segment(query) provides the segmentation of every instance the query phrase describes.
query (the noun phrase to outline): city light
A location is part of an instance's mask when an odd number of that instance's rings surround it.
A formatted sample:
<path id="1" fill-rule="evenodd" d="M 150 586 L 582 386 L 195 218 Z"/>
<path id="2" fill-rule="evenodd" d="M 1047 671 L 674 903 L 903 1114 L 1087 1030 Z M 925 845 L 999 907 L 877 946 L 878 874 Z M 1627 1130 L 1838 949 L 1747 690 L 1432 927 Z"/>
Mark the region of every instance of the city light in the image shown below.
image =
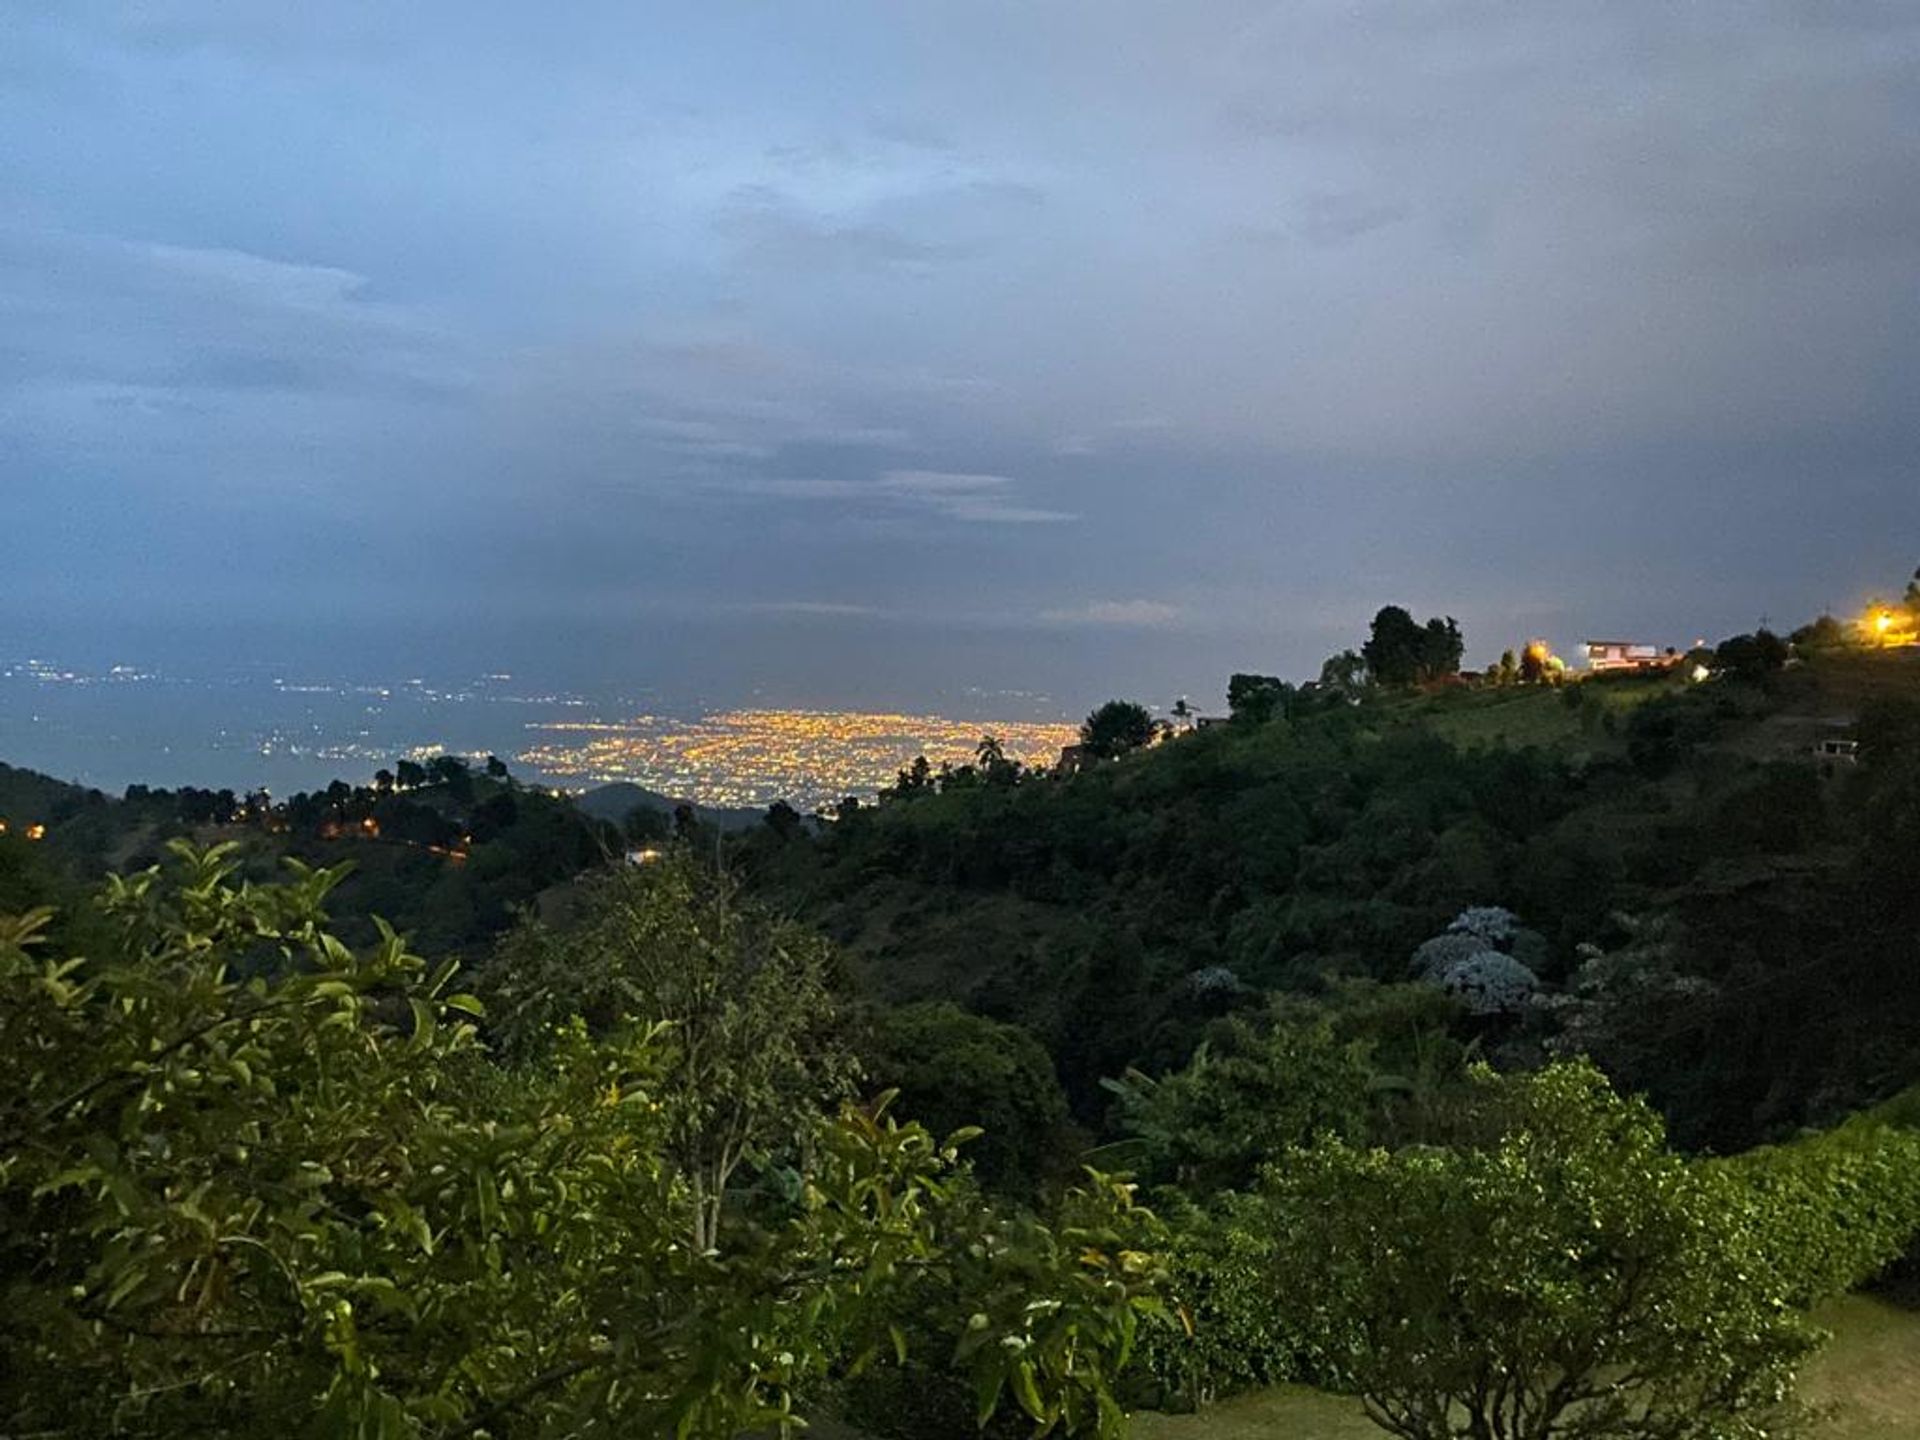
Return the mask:
<path id="1" fill-rule="evenodd" d="M 744 710 L 713 714 L 691 724 L 652 715 L 621 722 L 560 722 L 531 726 L 545 738 L 520 753 L 519 761 L 547 775 L 598 783 L 629 781 L 677 798 L 715 806 L 762 807 L 779 798 L 805 811 L 825 806 L 847 795 L 868 795 L 893 781 L 898 771 L 923 754 L 934 766 L 971 764 L 983 735 L 997 735 L 1007 757 L 1031 764 L 1053 764 L 1062 747 L 1078 741 L 1077 727 L 1059 723 L 965 721 L 922 715 L 784 710 Z"/>

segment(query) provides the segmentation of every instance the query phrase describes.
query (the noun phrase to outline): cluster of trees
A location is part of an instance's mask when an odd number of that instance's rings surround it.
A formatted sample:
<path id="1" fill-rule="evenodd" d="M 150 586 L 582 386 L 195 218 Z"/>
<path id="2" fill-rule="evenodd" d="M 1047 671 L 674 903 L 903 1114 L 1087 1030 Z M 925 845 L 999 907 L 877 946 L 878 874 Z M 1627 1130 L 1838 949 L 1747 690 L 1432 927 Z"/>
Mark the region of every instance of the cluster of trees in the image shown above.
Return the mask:
<path id="1" fill-rule="evenodd" d="M 1291 1323 L 1299 1367 L 1359 1393 L 1374 1423 L 1402 1440 L 1551 1436 L 1692 1438 L 1777 1433 L 1794 1422 L 1792 1377 L 1820 1337 L 1805 1319 L 1805 1307 L 1871 1277 L 1899 1253 L 1920 1222 L 1920 1135 L 1874 1127 L 1803 1142 L 1790 1150 L 1720 1162 L 1686 1159 L 1667 1149 L 1660 1120 L 1642 1103 L 1622 1099 L 1592 1067 L 1573 1063 L 1507 1079 L 1473 1072 L 1472 1133 L 1446 1146 L 1388 1151 L 1330 1137 L 1290 1154 L 1242 1204 L 1219 1207 L 1227 1228 L 1253 1227 L 1240 1240 L 1314 1305 Z"/>
<path id="2" fill-rule="evenodd" d="M 1919 696 L 1902 696 L 1895 660 L 1856 678 L 1859 660 L 1747 672 L 1729 663 L 1712 684 L 1652 676 L 1569 687 L 1563 695 L 1369 691 L 1362 705 L 1255 674 L 1234 677 L 1237 723 L 1205 729 L 1120 766 L 1095 766 L 1051 783 L 929 789 L 911 812 L 861 806 L 819 831 L 749 837 L 738 856 L 756 885 L 844 944 L 860 982 L 889 1001 L 945 1000 L 1032 1033 L 1054 1058 L 1077 1123 L 1097 1129 L 1106 1121 L 1104 1077 L 1182 1063 L 1217 1019 L 1274 990 L 1313 993 L 1340 975 L 1404 981 L 1410 953 L 1467 907 L 1503 902 L 1541 933 L 1544 953 L 1526 958 L 1544 1002 L 1481 1017 L 1504 1054 L 1539 1056 L 1558 1043 L 1556 1027 L 1606 1015 L 1615 1035 L 1600 1045 L 1657 1104 L 1685 1145 L 1734 1149 L 1826 1120 L 1920 1076 L 1920 909 L 1889 873 L 1910 852 L 1913 744 L 1898 737 Z M 1658 1014 L 1630 1006 L 1577 1012 L 1558 1003 L 1581 987 L 1589 952 L 1631 949 L 1638 923 L 1666 922 L 1682 993 Z M 1829 775 L 1773 736 L 1777 716 L 1861 705 L 1862 764 Z M 1525 749 L 1502 743 L 1491 724 L 1508 713 L 1559 741 Z M 1640 1043 L 1634 1025 L 1657 1026 L 1660 1043 Z M 1855 702 L 1855 682 L 1889 698 Z"/>
<path id="3" fill-rule="evenodd" d="M 872 1369 L 916 1362 L 963 1377 L 973 1416 L 1018 1409 L 1036 1429 L 1118 1434 L 1111 1376 L 1155 1302 L 1154 1226 L 1121 1185 L 1096 1175 L 1059 1203 L 1056 1224 L 983 1204 L 957 1164 L 957 1147 L 873 1104 L 841 1103 L 845 1073 L 818 1066 L 806 1043 L 823 1003 L 807 962 L 776 957 L 781 927 L 721 896 L 694 895 L 689 873 L 619 877 L 590 898 L 580 926 L 542 941 L 596 960 L 622 983 L 594 1024 L 519 990 L 496 1049 L 482 1044 L 483 1003 L 389 932 L 363 951 L 333 937 L 322 909 L 339 876 L 297 867 L 287 883 L 238 885 L 232 846 L 201 851 L 180 843 L 170 866 L 112 882 L 102 900 L 114 943 L 92 959 L 49 947 L 44 909 L 0 920 L 0 1348 L 0 1429 L 23 1434 L 470 1436 L 638 1433 L 729 1439 L 750 1428 L 792 1433 L 823 1393 Z"/>
<path id="4" fill-rule="evenodd" d="M 346 935 L 359 944 L 375 938 L 369 915 L 384 914 L 431 954 L 475 950 L 512 924 L 516 910 L 623 849 L 627 838 L 619 828 L 580 813 L 567 799 L 516 781 L 498 756 L 476 766 L 457 756 L 439 755 L 422 762 L 403 760 L 360 786 L 341 781 L 278 801 L 266 794 L 130 786 L 119 804 L 101 801 L 90 827 L 65 827 L 63 850 L 78 874 L 98 875 L 109 856 L 130 854 L 135 865 L 159 859 L 166 841 L 219 827 L 244 838 L 241 861 L 252 878 L 269 878 L 283 854 L 312 864 L 347 867 L 340 892 Z M 667 824 L 649 812 L 642 829 L 664 833 Z"/>
<path id="5" fill-rule="evenodd" d="M 1464 654 L 1464 637 L 1453 618 L 1431 618 L 1422 625 L 1400 606 L 1387 606 L 1378 611 L 1371 624 L 1369 637 L 1360 650 L 1370 676 L 1377 685 L 1400 687 L 1430 682 L 1458 674 Z"/>
<path id="6" fill-rule="evenodd" d="M 891 1435 L 961 1435 L 1012 1416 L 1010 1432 L 1119 1435 L 1125 1406 L 1298 1377 L 1355 1391 L 1380 1426 L 1405 1440 L 1579 1434 L 1595 1440 L 1759 1434 L 1786 1412 L 1794 1369 L 1816 1342 L 1805 1307 L 1873 1274 L 1920 1228 L 1920 1136 L 1871 1119 L 1770 1151 L 1712 1162 L 1675 1155 L 1647 1104 L 1623 1099 L 1584 1062 L 1498 1078 L 1452 1032 L 1445 998 L 1428 989 L 1358 986 L 1340 1003 L 1277 1001 L 1232 1017 L 1184 1067 L 1111 1083 L 1121 1141 L 1107 1151 L 1154 1186 L 1156 1215 L 1100 1169 L 1042 1175 L 1021 1140 L 1067 1126 L 1040 1051 L 1005 1026 L 938 1004 L 877 1011 L 850 1004 L 834 950 L 679 849 L 654 866 L 612 866 L 578 887 L 563 918 L 523 921 L 463 993 L 452 962 L 429 964 L 390 929 L 362 950 L 335 938 L 324 910 L 341 877 L 293 863 L 286 882 L 241 885 L 235 847 L 173 844 L 168 865 L 108 882 L 94 956 L 58 943 L 44 908 L 0 918 L 0 1352 L 0 1421 L 10 1433 L 264 1434 L 303 1430 L 382 1437 L 785 1432 L 832 1410 Z M 967 1122 L 970 1112 L 1008 1127 L 996 1149 Z M 963 1122 L 941 1140 L 913 1110 Z"/>
<path id="7" fill-rule="evenodd" d="M 1423 925 L 1396 952 L 1393 978 L 1274 986 L 1217 963 L 1170 972 L 1090 949 L 1052 1053 L 1027 1026 L 939 1001 L 881 1004 L 861 965 L 679 844 L 653 865 L 604 865 L 507 935 L 460 992 L 453 963 L 422 961 L 389 929 L 354 947 L 325 918 L 346 893 L 338 872 L 294 865 L 290 881 L 244 883 L 238 849 L 173 846 L 168 868 L 110 882 L 84 946 L 43 909 L 0 920 L 0 1149 L 1 1409 L 7 1429 L 248 1434 L 303 1426 L 379 1436 L 567 1434 L 609 1429 L 721 1436 L 835 1410 L 880 1435 L 961 1435 L 999 1412 L 1012 1429 L 1117 1434 L 1125 1403 L 1170 1403 L 1276 1379 L 1305 1379 L 1358 1392 L 1378 1424 L 1407 1440 L 1566 1433 L 1687 1440 L 1771 1426 L 1812 1336 L 1804 1307 L 1875 1272 L 1920 1225 L 1920 1139 L 1871 1122 L 1729 1161 L 1685 1159 L 1646 1102 L 1622 1100 L 1587 1062 L 1538 1065 L 1545 1025 L 1614 1066 L 1669 1062 L 1676 1010 L 1694 1002 L 1680 920 L 1644 928 L 1624 949 L 1582 952 L 1561 1012 L 1474 1015 L 1442 986 L 1398 983 Z M 942 833 L 979 805 L 1111 804 L 1144 786 L 1154 807 L 1211 773 L 1215 807 L 1241 792 L 1250 759 L 1280 760 L 1242 824 L 1297 787 L 1322 807 L 1353 786 L 1369 850 L 1417 812 L 1485 798 L 1473 822 L 1536 835 L 1566 816 L 1568 772 L 1504 752 L 1469 756 L 1341 704 L 1206 736 L 1064 786 L 959 786 L 819 838 L 766 826 L 744 850 L 761 865 L 848 844 L 870 864 L 894 823 Z M 1920 713 L 1894 708 L 1870 718 L 1870 811 L 1882 845 L 1920 814 Z M 1555 975 L 1555 940 L 1485 906 L 1457 914 L 1414 963 L 1473 946 Z M 1752 993 L 1750 975 L 1704 984 L 1719 1024 Z M 1904 993 L 1879 969 L 1858 979 L 1882 1008 Z M 1094 1080 L 1073 1106 L 1055 1067 Z M 1164 933 L 1201 934 L 1190 907 Z M 1145 1211 L 1113 1169 L 1151 1188 Z"/>

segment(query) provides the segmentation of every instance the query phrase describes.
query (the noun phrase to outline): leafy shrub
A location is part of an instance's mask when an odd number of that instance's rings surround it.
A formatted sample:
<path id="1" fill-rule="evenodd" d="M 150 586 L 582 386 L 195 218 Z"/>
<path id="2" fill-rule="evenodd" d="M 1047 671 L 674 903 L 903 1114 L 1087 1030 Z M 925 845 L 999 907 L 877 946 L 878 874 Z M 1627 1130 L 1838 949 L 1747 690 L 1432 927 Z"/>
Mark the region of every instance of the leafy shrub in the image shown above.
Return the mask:
<path id="1" fill-rule="evenodd" d="M 1763 1237 L 1795 1303 L 1809 1305 L 1866 1282 L 1897 1257 L 1920 1232 L 1920 1134 L 1861 1118 L 1831 1131 L 1785 1145 L 1767 1147 L 1719 1162 L 1737 1178 L 1748 1194 L 1747 1222 Z"/>
<path id="2" fill-rule="evenodd" d="M 1318 1297 L 1370 1416 L 1403 1440 L 1451 1440 L 1460 1435 L 1579 1435 L 1585 1440 L 1712 1440 L 1770 1435 L 1790 1420 L 1792 1375 L 1819 1337 L 1795 1307 L 1879 1257 L 1902 1220 L 1878 1209 L 1881 1188 L 1912 1158 L 1902 1147 L 1804 1163 L 1781 1160 L 1770 1190 L 1749 1167 L 1687 1160 L 1667 1149 L 1662 1125 L 1645 1103 L 1620 1098 L 1593 1067 L 1580 1063 L 1510 1080 L 1483 1074 L 1496 1132 L 1480 1145 L 1387 1152 L 1325 1142 L 1273 1173 L 1275 1300 Z M 1847 1233 L 1857 1223 L 1873 1234 L 1865 1243 Z M 1814 1244 L 1808 1259 L 1793 1259 L 1795 1245 Z"/>
<path id="3" fill-rule="evenodd" d="M 1162 1408 L 1194 1407 L 1249 1389 L 1302 1380 L 1331 1385 L 1343 1378 L 1325 1343 L 1325 1317 L 1312 1295 L 1275 1296 L 1276 1247 L 1271 1217 L 1263 1200 L 1251 1194 L 1227 1194 L 1205 1211 L 1196 1209 L 1178 1218 L 1165 1256 L 1168 1267 L 1167 1297 L 1174 1321 L 1142 1327 L 1137 1358 L 1141 1398 Z"/>

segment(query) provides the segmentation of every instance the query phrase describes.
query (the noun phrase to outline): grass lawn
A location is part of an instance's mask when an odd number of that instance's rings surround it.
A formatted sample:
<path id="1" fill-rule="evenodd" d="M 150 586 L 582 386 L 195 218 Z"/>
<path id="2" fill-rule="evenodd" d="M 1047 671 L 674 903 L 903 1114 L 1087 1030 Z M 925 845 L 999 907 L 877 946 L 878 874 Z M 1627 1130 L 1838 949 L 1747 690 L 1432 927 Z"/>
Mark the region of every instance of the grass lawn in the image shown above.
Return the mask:
<path id="1" fill-rule="evenodd" d="M 1817 1317 L 1836 1337 L 1809 1365 L 1802 1392 L 1823 1414 L 1813 1433 L 1817 1440 L 1920 1440 L 1920 1313 L 1872 1296 L 1852 1295 L 1822 1310 Z M 1221 1403 L 1200 1415 L 1139 1414 L 1130 1429 L 1134 1440 L 1355 1440 L 1381 1440 L 1385 1433 L 1366 1421 L 1357 1402 L 1302 1387 L 1285 1387 Z"/>
<path id="2" fill-rule="evenodd" d="M 1566 686 L 1519 686 L 1451 694 L 1417 702 L 1417 713 L 1434 732 L 1460 747 L 1502 746 L 1517 748 L 1533 746 L 1556 751 L 1611 751 L 1619 748 L 1619 740 L 1605 731 L 1601 718 L 1611 713 L 1617 728 L 1634 708 L 1677 687 L 1672 677 L 1657 677 L 1568 681 Z M 1566 698 L 1574 684 L 1585 703 L 1581 709 L 1571 708 Z"/>
<path id="3" fill-rule="evenodd" d="M 1816 1358 L 1805 1377 L 1804 1395 L 1826 1413 L 1814 1433 L 1822 1440 L 1916 1440 L 1920 1435 L 1920 1310 L 1906 1308 L 1874 1296 L 1854 1294 L 1822 1310 L 1816 1318 L 1834 1333 L 1834 1342 Z"/>

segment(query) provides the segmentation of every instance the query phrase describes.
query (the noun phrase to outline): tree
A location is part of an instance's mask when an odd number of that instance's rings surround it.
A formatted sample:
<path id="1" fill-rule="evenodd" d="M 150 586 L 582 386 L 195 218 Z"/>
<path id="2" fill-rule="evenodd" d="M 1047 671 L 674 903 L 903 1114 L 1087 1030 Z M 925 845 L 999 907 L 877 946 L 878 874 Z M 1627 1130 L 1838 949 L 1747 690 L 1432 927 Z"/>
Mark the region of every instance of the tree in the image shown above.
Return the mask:
<path id="1" fill-rule="evenodd" d="M 1464 654 L 1464 639 L 1457 623 L 1451 616 L 1443 619 L 1436 617 L 1428 620 L 1424 628 L 1420 649 L 1419 678 L 1429 681 L 1459 674 Z"/>
<path id="2" fill-rule="evenodd" d="M 485 765 L 485 772 L 488 777 L 495 780 L 504 781 L 510 777 L 509 769 L 505 761 L 498 756 L 490 753 L 486 758 Z"/>
<path id="3" fill-rule="evenodd" d="M 1502 651 L 1494 677 L 1497 684 L 1503 686 L 1510 686 L 1519 682 L 1521 676 L 1519 662 L 1512 648 Z"/>
<path id="4" fill-rule="evenodd" d="M 1230 677 L 1227 690 L 1227 701 L 1231 717 L 1258 724 L 1284 714 L 1294 689 L 1276 677 L 1256 674 L 1236 673 Z"/>
<path id="5" fill-rule="evenodd" d="M 1344 650 L 1323 661 L 1316 688 L 1327 693 L 1349 700 L 1357 699 L 1369 681 L 1366 660 L 1360 653 L 1353 650 Z"/>
<path id="6" fill-rule="evenodd" d="M 855 1067 L 839 1035 L 837 1008 L 829 984 L 837 962 L 827 942 L 745 900 L 731 876 L 705 869 L 681 848 L 656 865 L 617 867 L 586 882 L 574 922 L 560 929 L 529 919 L 505 939 L 479 984 L 495 1015 L 491 1032 L 508 1055 L 537 1055 L 549 1042 L 555 1026 L 578 1014 L 598 1033 L 634 1023 L 661 1024 L 668 1062 L 656 1088 L 664 1119 L 663 1149 L 687 1191 L 688 1235 L 698 1250 L 712 1249 L 719 1237 L 729 1186 L 750 1155 L 786 1155 L 821 1112 L 850 1092 Z"/>
<path id="7" fill-rule="evenodd" d="M 915 756 L 911 765 L 898 770 L 895 785 L 882 792 L 883 796 L 905 800 L 934 792 L 933 770 L 925 755 Z"/>
<path id="8" fill-rule="evenodd" d="M 1782 668 L 1791 654 L 1787 643 L 1771 631 L 1763 628 L 1755 633 L 1736 635 L 1722 642 L 1715 650 L 1716 667 L 1738 678 L 1758 680 Z"/>
<path id="9" fill-rule="evenodd" d="M 744 1431 L 795 1433 L 803 1387 L 853 1367 L 894 1364 L 909 1319 L 957 1360 L 984 1417 L 1007 1399 L 1041 1424 L 1114 1437 L 1123 1423 L 1110 1386 L 1158 1284 L 1153 1225 L 1122 1186 L 1098 1176 L 1068 1200 L 1059 1229 L 983 1207 L 953 1173 L 954 1144 L 889 1118 L 884 1102 L 819 1119 L 788 1198 L 769 1201 L 722 1255 L 686 1245 L 659 1026 L 626 1026 L 597 1040 L 570 1022 L 544 1056 L 505 1073 L 487 1060 L 471 1022 L 479 1003 L 450 989 L 451 963 L 431 972 L 390 930 L 362 954 L 330 935 L 320 908 L 339 873 L 295 868 L 287 884 L 234 885 L 233 849 L 173 846 L 173 869 L 111 882 L 104 905 L 117 930 L 102 964 L 48 950 L 48 912 L 0 917 L 0 1270 L 8 1279 L 0 1326 L 0 1429 L 7 1433 L 280 1436 L 305 1433 L 413 1440 L 610 1433 L 728 1440 Z"/>
<path id="10" fill-rule="evenodd" d="M 1064 1170 L 1068 1110 L 1051 1058 L 1031 1033 L 1019 1027 L 970 1013 L 950 1003 L 927 1003 L 883 1011 L 874 1016 L 861 1050 L 869 1083 L 899 1092 L 896 1109 L 941 1134 L 974 1124 L 986 1132 L 964 1151 L 985 1185 L 996 1191 L 1030 1201 Z"/>
<path id="11" fill-rule="evenodd" d="M 1879 1226 L 1873 1244 L 1835 1249 L 1830 1237 L 1872 1214 L 1848 1199 L 1844 1173 L 1820 1202 L 1786 1209 L 1762 1203 L 1771 1180 L 1723 1163 L 1690 1162 L 1666 1149 L 1661 1122 L 1642 1101 L 1621 1099 L 1589 1064 L 1559 1064 L 1532 1076 L 1498 1080 L 1484 1070 L 1486 1140 L 1449 1150 L 1365 1151 L 1331 1140 L 1302 1153 L 1274 1172 L 1275 1282 L 1288 1295 L 1311 1295 L 1326 1311 L 1326 1340 L 1377 1424 L 1402 1440 L 1697 1440 L 1773 1434 L 1796 1367 L 1818 1338 L 1797 1310 L 1816 1281 L 1850 1283 L 1897 1251 L 1896 1226 Z M 1842 1257 L 1824 1271 L 1805 1255 Z"/>
<path id="12" fill-rule="evenodd" d="M 427 768 L 410 759 L 402 759 L 395 764 L 395 781 L 398 787 L 403 790 L 418 789 L 427 782 L 428 774 Z"/>
<path id="13" fill-rule="evenodd" d="M 1186 1066 L 1156 1079 L 1135 1071 L 1104 1084 L 1118 1099 L 1118 1124 L 1136 1139 L 1140 1172 L 1151 1181 L 1176 1184 L 1197 1198 L 1252 1183 L 1263 1165 L 1324 1132 L 1355 1136 L 1364 1128 L 1371 1075 L 1361 1047 L 1336 1040 L 1329 1021 L 1272 1018 L 1258 1026 L 1233 1016 L 1213 1043 L 1203 1044 Z"/>
<path id="14" fill-rule="evenodd" d="M 768 808 L 764 817 L 765 826 L 782 841 L 791 841 L 803 832 L 804 822 L 798 811 L 782 798 L 774 801 Z"/>
<path id="15" fill-rule="evenodd" d="M 1110 700 L 1091 713 L 1081 727 L 1081 741 L 1089 753 L 1098 758 L 1113 758 L 1147 746 L 1153 742 L 1156 732 L 1152 717 L 1145 707 L 1135 702 Z"/>
<path id="16" fill-rule="evenodd" d="M 980 740 L 975 752 L 977 770 L 989 786 L 1005 787 L 1017 784 L 1022 768 L 1019 761 L 1007 756 L 1001 741 L 996 735 L 987 734 Z"/>
<path id="17" fill-rule="evenodd" d="M 1804 656 L 1819 655 L 1845 649 L 1853 643 L 1853 635 L 1838 619 L 1828 614 L 1823 614 L 1793 631 L 1789 639 L 1792 650 Z"/>
<path id="18" fill-rule="evenodd" d="M 1390 686 L 1408 686 L 1419 680 L 1426 634 L 1407 610 L 1398 606 L 1385 606 L 1377 612 L 1371 623 L 1369 636 L 1361 651 L 1371 677 L 1378 684 Z"/>
<path id="19" fill-rule="evenodd" d="M 1371 624 L 1369 637 L 1361 651 L 1374 682 L 1390 686 L 1407 686 L 1457 674 L 1464 654 L 1464 639 L 1454 619 L 1430 618 L 1423 627 L 1401 606 L 1387 606 L 1378 611 Z"/>

